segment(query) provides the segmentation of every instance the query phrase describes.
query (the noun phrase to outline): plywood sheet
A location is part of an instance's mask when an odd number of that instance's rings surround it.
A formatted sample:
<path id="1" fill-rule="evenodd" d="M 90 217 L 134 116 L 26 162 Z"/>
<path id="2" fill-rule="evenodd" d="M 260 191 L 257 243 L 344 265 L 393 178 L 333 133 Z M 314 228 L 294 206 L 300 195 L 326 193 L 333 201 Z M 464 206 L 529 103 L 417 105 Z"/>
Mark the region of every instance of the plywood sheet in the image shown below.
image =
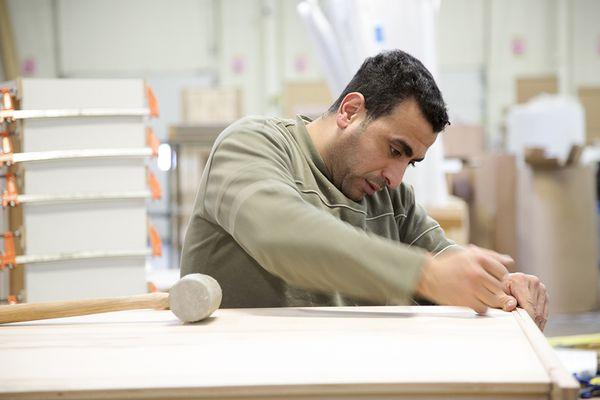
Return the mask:
<path id="1" fill-rule="evenodd" d="M 379 396 L 402 398 L 432 398 L 436 396 L 459 398 L 548 398 L 552 387 L 550 376 L 515 314 L 492 309 L 488 316 L 479 316 L 469 309 L 450 307 L 350 307 L 342 308 L 219 309 L 210 319 L 200 323 L 183 325 L 168 311 L 138 311 L 14 324 L 0 327 L 0 358 L 12 366 L 3 373 L 0 397 L 25 398 L 144 398 L 165 396 L 170 398 L 223 396 L 229 398 L 274 396 L 278 398 L 318 396 L 361 398 Z"/>

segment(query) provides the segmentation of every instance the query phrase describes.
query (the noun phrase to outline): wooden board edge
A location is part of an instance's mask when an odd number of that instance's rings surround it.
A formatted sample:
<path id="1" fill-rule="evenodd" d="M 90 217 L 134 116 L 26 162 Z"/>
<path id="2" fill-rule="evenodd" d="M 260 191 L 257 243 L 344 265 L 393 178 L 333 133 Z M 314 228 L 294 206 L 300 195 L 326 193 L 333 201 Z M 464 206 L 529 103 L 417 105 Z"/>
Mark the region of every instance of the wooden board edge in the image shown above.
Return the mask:
<path id="1" fill-rule="evenodd" d="M 99 390 L 48 391 L 0 393 L 0 399 L 23 400 L 116 400 L 126 399 L 131 400 L 163 399 L 168 398 L 172 400 L 215 398 L 222 399 L 295 398 L 353 398 L 408 398 L 438 396 L 446 398 L 457 398 L 479 396 L 491 396 L 499 398 L 536 398 L 547 395 L 548 385 L 520 383 L 508 385 L 503 384 L 474 382 L 468 383 L 463 382 L 459 383 L 419 382 L 421 383 L 374 383 L 294 385 L 290 386 L 266 385 L 226 387 L 196 387 L 121 389 Z"/>
<path id="2" fill-rule="evenodd" d="M 579 390 L 580 387 L 578 383 L 564 367 L 545 337 L 526 311 L 521 308 L 517 308 L 512 314 L 523 331 L 539 359 L 549 375 L 552 385 L 550 396 L 551 400 L 574 400 L 578 398 Z"/>

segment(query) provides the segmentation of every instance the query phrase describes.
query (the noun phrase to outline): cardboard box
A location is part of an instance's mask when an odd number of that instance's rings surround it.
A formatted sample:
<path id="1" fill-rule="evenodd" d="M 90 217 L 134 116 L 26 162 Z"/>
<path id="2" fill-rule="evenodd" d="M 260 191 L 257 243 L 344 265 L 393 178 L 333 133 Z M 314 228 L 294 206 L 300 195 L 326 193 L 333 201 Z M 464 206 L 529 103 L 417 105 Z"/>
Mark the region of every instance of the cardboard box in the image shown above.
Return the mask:
<path id="1" fill-rule="evenodd" d="M 576 165 L 553 168 L 524 166 L 519 168 L 519 200 L 518 219 L 519 223 L 518 236 L 519 250 L 518 263 L 523 272 L 538 276 L 545 285 L 550 297 L 549 305 L 551 313 L 560 313 L 583 312 L 593 310 L 597 307 L 598 283 L 598 224 L 595 185 L 596 167 L 591 165 Z"/>
<path id="2" fill-rule="evenodd" d="M 579 98 L 585 110 L 586 138 L 587 143 L 591 143 L 600 141 L 600 87 L 580 87 L 578 91 Z"/>
<path id="3" fill-rule="evenodd" d="M 464 199 L 469 206 L 469 242 L 479 246 L 516 257 L 518 250 L 516 235 L 517 230 L 516 219 L 516 189 L 516 162 L 514 156 L 506 154 L 485 154 L 474 159 L 471 165 L 467 166 L 453 178 L 452 189 L 453 194 Z"/>
<path id="4" fill-rule="evenodd" d="M 334 100 L 327 85 L 324 81 L 307 82 L 285 82 L 282 91 L 282 106 L 283 116 L 287 118 L 293 118 L 298 114 L 304 115 L 313 118 L 318 117 L 328 109 Z"/>
<path id="5" fill-rule="evenodd" d="M 448 238 L 460 245 L 467 245 L 469 240 L 469 217 L 468 206 L 465 200 L 455 196 L 449 196 L 449 201 L 444 207 L 427 207 L 427 213 L 439 223 L 445 234 Z"/>
<path id="6" fill-rule="evenodd" d="M 452 124 L 444 130 L 441 137 L 444 150 L 444 157 L 449 158 L 457 158 L 465 160 L 480 156 L 484 153 L 484 128 L 478 125 Z"/>
<path id="7" fill-rule="evenodd" d="M 536 96 L 543 93 L 554 94 L 558 93 L 558 81 L 556 76 L 552 75 L 546 75 L 548 76 L 530 77 L 522 77 L 516 79 L 516 93 L 517 103 L 524 103 Z"/>
<path id="8" fill-rule="evenodd" d="M 238 88 L 213 88 L 205 87 L 203 88 L 187 88 L 182 91 L 182 118 L 184 123 L 201 123 L 205 124 L 224 123 L 230 123 L 242 117 L 241 92 Z"/>

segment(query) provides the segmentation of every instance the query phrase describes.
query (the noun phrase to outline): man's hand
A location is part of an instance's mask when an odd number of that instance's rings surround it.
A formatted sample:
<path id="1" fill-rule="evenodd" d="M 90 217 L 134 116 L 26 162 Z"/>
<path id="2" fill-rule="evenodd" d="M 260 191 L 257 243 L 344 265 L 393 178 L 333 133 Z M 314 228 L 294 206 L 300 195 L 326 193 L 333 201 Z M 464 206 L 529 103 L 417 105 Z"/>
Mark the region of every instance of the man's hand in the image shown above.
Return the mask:
<path id="1" fill-rule="evenodd" d="M 548 318 L 548 303 L 549 299 L 544 285 L 536 276 L 519 273 L 512 273 L 507 276 L 504 281 L 504 291 L 517 299 L 518 305 L 525 309 L 540 329 L 543 331 Z"/>
<path id="2" fill-rule="evenodd" d="M 463 251 L 452 253 L 440 259 L 430 258 L 423 268 L 421 279 L 417 287 L 417 294 L 442 305 L 452 305 L 469 307 L 480 313 L 485 313 L 488 307 L 501 308 L 507 311 L 513 310 L 517 304 L 516 299 L 504 291 L 504 283 L 509 274 L 505 266 L 498 258 L 477 247 L 473 246 Z"/>
<path id="3" fill-rule="evenodd" d="M 540 282 L 538 277 L 521 273 L 511 273 L 504 277 L 503 282 L 503 291 L 517 299 L 517 305 L 525 309 L 540 329 L 543 331 L 548 317 L 548 296 L 544 284 Z M 472 245 L 468 247 L 473 251 L 477 251 L 495 259 L 511 270 L 514 265 L 514 261 L 510 256 L 497 253 L 491 250 L 480 248 Z M 512 311 L 512 308 L 505 311 Z"/>
<path id="4" fill-rule="evenodd" d="M 470 307 L 479 313 L 485 313 L 488 307 L 501 308 L 505 311 L 513 311 L 518 305 L 525 309 L 541 330 L 544 329 L 548 316 L 548 297 L 545 287 L 536 276 L 519 273 L 509 273 L 507 268 L 512 268 L 514 261 L 510 256 L 500 254 L 493 251 L 471 245 L 464 251 L 453 253 L 438 260 L 430 258 L 423 269 L 421 279 L 417 288 L 417 294 L 442 305 L 453 305 Z"/>

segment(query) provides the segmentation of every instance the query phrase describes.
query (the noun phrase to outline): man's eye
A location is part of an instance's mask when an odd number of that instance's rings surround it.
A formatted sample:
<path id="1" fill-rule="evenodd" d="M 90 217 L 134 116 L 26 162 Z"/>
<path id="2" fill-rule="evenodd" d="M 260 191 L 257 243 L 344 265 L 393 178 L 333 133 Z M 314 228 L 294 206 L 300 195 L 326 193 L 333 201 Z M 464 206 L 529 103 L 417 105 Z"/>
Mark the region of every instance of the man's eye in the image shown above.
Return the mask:
<path id="1" fill-rule="evenodd" d="M 392 156 L 395 157 L 402 155 L 400 154 L 402 153 L 395 148 L 394 147 L 390 147 L 390 151 Z"/>

